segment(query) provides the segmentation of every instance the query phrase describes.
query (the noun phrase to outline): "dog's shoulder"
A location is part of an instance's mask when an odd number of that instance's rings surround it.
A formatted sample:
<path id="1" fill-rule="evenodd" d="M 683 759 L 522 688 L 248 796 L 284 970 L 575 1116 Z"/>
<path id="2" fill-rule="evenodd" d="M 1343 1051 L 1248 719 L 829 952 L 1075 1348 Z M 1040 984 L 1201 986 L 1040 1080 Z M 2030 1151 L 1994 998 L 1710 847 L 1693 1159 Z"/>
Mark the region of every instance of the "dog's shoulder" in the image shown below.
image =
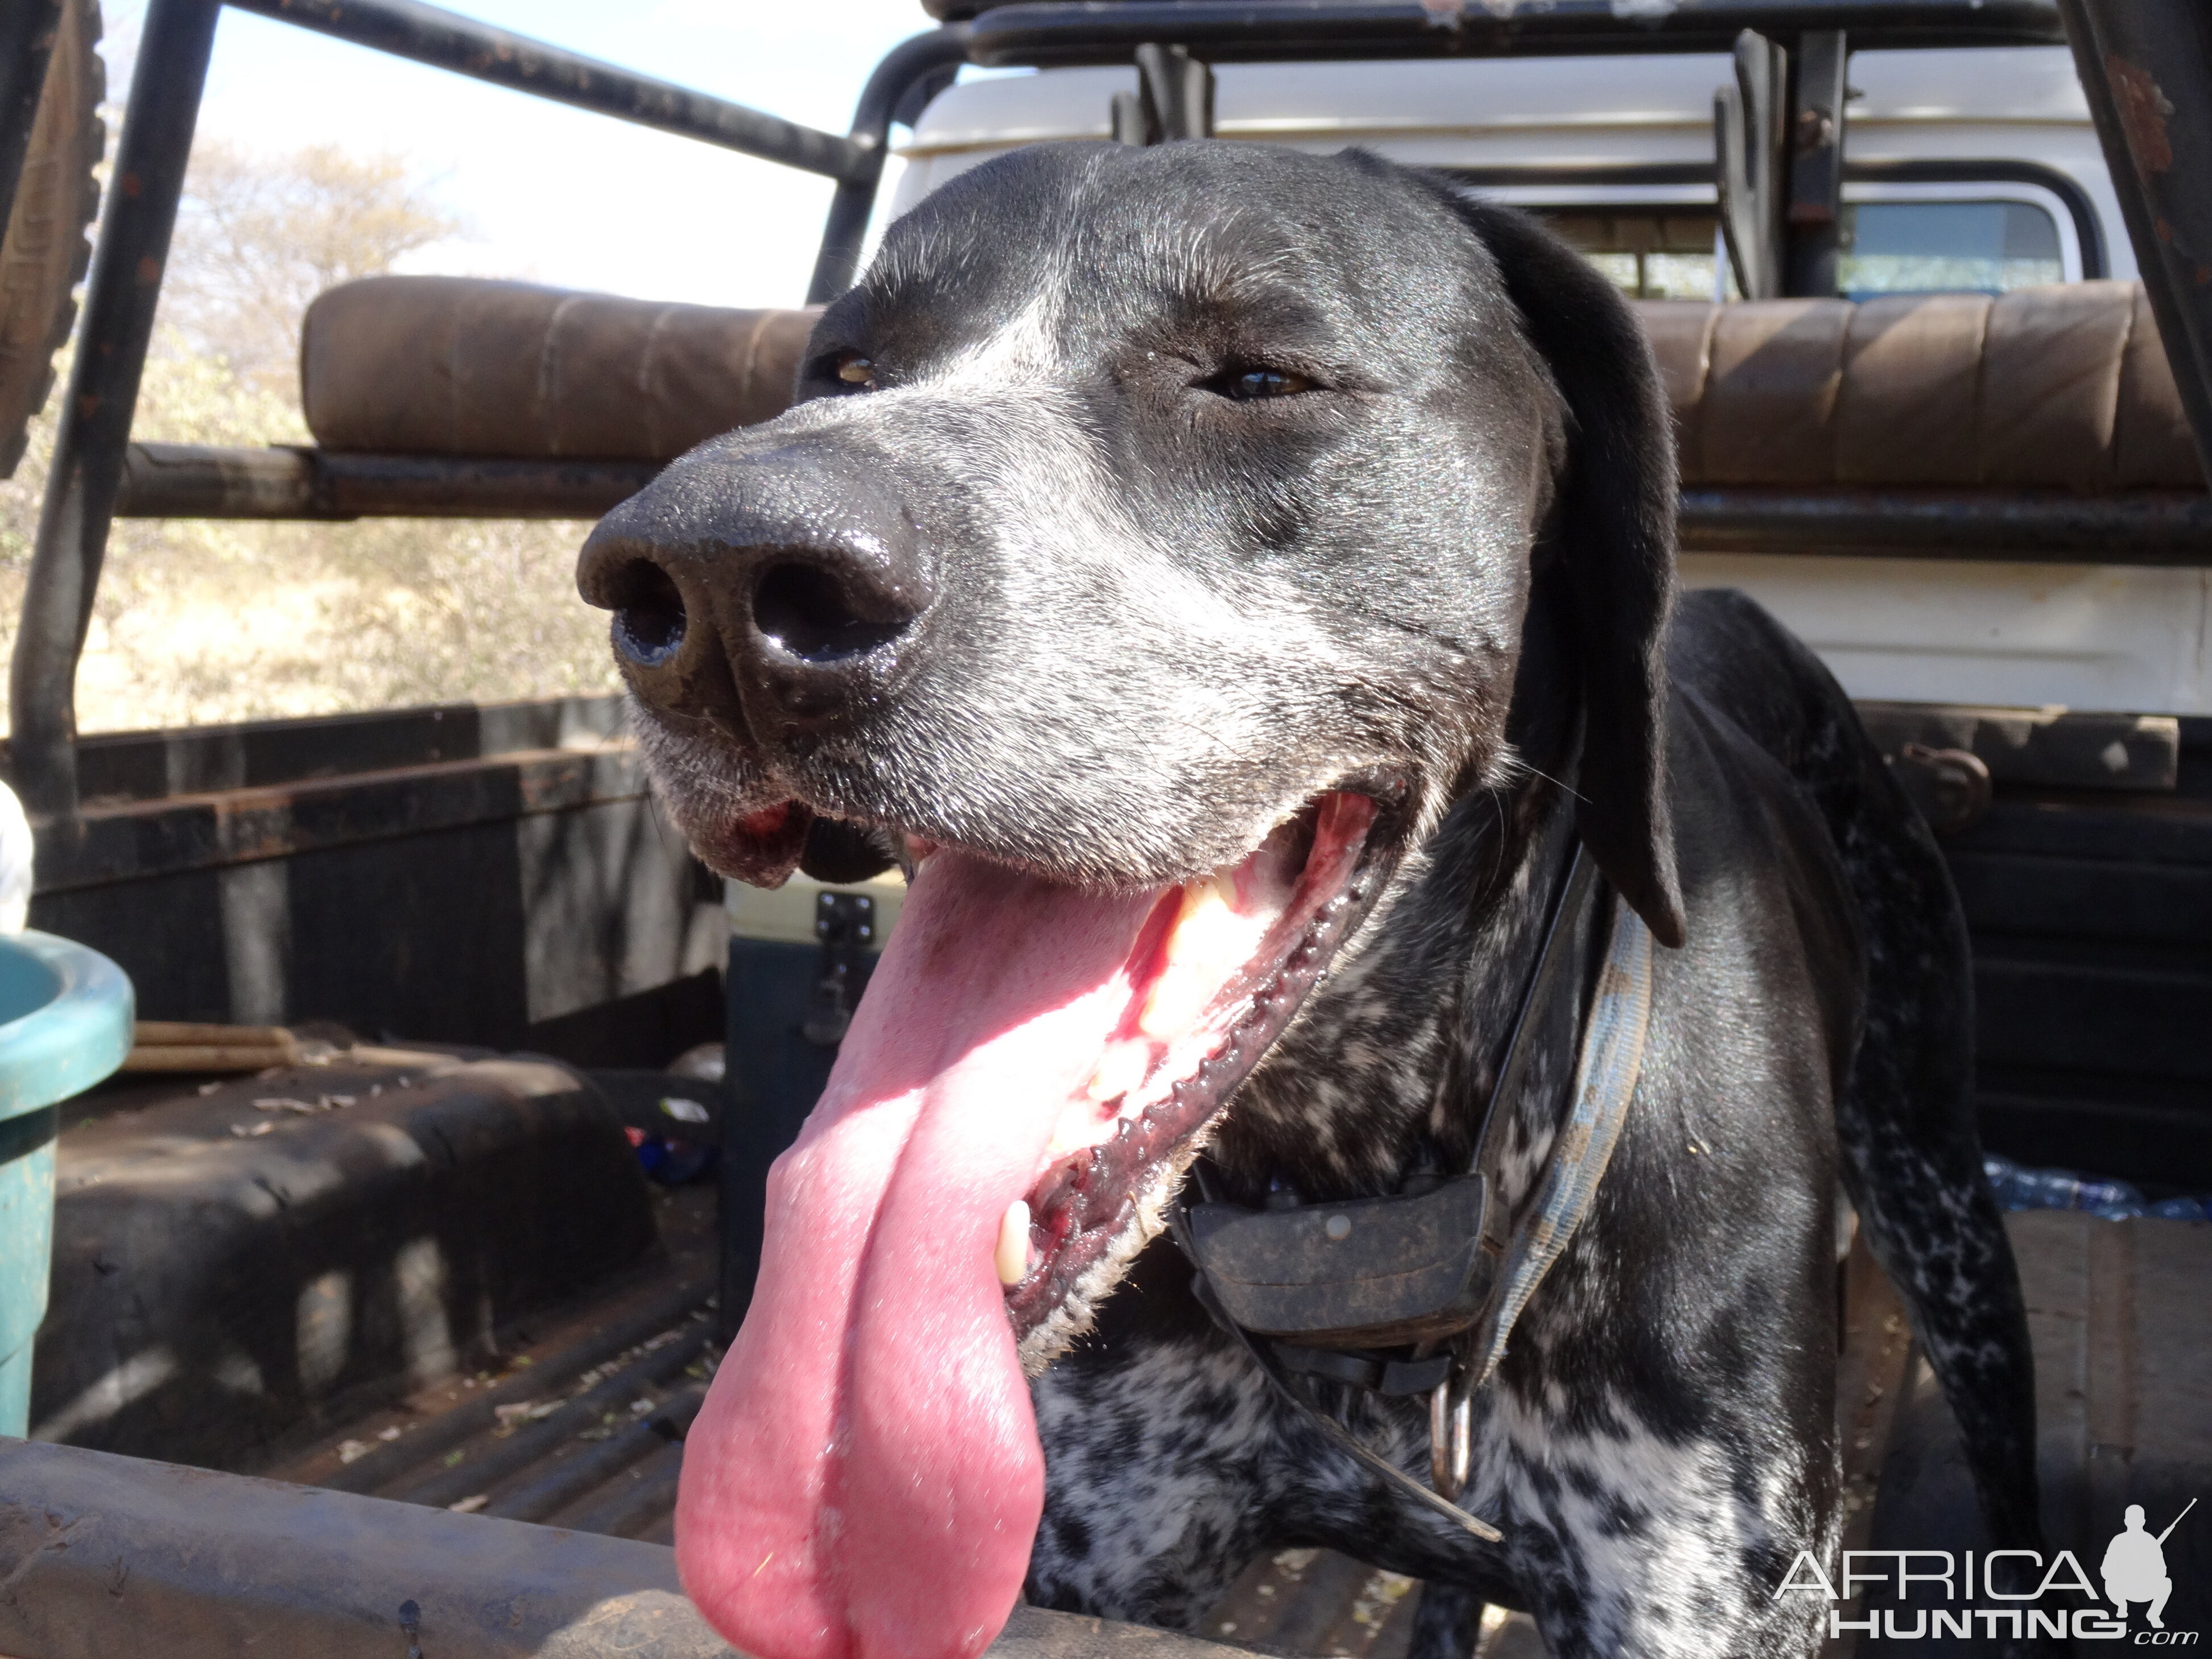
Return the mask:
<path id="1" fill-rule="evenodd" d="M 1756 600 L 1737 589 L 1711 588 L 1681 592 L 1674 609 L 1666 651 L 1669 681 L 1728 714 L 1780 756 L 1792 735 L 1849 708 L 1848 700 L 1820 660 Z"/>

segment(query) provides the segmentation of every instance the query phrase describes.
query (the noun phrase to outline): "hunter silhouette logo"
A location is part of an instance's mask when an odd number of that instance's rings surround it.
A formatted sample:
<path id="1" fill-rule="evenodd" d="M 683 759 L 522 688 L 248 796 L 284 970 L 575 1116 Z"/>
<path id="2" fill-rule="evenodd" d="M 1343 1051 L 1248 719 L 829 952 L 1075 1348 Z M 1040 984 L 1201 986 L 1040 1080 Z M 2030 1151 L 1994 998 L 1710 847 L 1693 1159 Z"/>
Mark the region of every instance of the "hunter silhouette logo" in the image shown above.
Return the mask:
<path id="1" fill-rule="evenodd" d="M 2148 1622 L 2154 1630 L 2164 1630 L 2162 1613 L 2173 1588 L 2163 1559 L 2162 1543 L 2197 1501 L 2194 1498 L 2166 1528 L 2154 1537 L 2145 1530 L 2145 1511 L 2140 1504 L 2129 1505 L 2124 1513 L 2124 1529 L 2112 1539 L 2105 1553 L 2100 1571 L 2106 1594 L 2122 1620 L 2127 1619 L 2130 1602 L 2148 1601 Z"/>

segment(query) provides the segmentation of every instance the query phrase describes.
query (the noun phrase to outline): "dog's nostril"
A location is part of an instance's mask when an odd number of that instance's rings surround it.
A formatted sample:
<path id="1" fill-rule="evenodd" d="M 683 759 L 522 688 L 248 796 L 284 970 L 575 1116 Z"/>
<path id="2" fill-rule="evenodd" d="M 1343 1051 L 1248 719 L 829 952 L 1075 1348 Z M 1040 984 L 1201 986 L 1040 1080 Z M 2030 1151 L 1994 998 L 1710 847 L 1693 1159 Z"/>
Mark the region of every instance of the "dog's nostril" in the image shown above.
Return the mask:
<path id="1" fill-rule="evenodd" d="M 764 638 L 787 653 L 808 663 L 828 663 L 865 653 L 903 633 L 910 617 L 888 622 L 870 620 L 858 614 L 846 590 L 836 576 L 815 565 L 781 562 L 763 571 L 756 586 L 753 605 L 755 622 Z"/>
<path id="2" fill-rule="evenodd" d="M 623 571 L 618 579 L 621 598 L 611 629 L 616 648 L 634 662 L 648 668 L 664 664 L 676 654 L 686 635 L 687 614 L 684 600 L 673 580 L 657 565 L 640 560 Z"/>

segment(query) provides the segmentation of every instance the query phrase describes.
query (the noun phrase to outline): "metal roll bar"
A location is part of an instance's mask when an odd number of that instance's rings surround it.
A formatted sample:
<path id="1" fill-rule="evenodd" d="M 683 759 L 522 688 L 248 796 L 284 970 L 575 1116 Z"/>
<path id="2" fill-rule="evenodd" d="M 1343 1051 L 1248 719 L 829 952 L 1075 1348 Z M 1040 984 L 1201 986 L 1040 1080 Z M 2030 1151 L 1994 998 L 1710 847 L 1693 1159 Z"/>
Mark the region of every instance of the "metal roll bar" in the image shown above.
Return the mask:
<path id="1" fill-rule="evenodd" d="M 2146 289 L 2209 478 L 2212 478 L 2212 198 L 2201 168 L 2212 152 L 2212 17 L 2199 0 L 2059 0 L 2073 53 Z"/>
<path id="2" fill-rule="evenodd" d="M 841 137 L 588 58 L 414 0 L 224 0 L 234 9 L 295 25 L 356 45 L 569 106 L 731 149 L 842 181 L 872 180 L 880 171 L 881 136 Z"/>
<path id="3" fill-rule="evenodd" d="M 129 429 L 216 18 L 222 3 L 530 94 L 817 173 L 837 181 L 808 296 L 821 303 L 849 285 L 877 195 L 890 126 L 965 62 L 1001 66 L 1132 62 L 1139 46 L 1173 43 L 1204 61 L 1729 51 L 1745 29 L 1796 48 L 1818 31 L 1865 48 L 2072 43 L 2201 452 L 2212 460 L 2212 291 L 2194 279 L 2212 260 L 2212 194 L 2190 195 L 2153 132 L 2168 134 L 2174 155 L 2203 154 L 2212 105 L 2203 19 L 2190 0 L 1684 0 L 1660 10 L 1592 0 L 1502 7 L 1466 0 L 1079 0 L 1001 5 L 909 40 L 884 58 L 868 81 L 843 138 L 630 72 L 412 0 L 151 0 L 93 269 L 12 664 L 15 784 L 33 812 L 64 817 L 76 812 L 74 678 L 110 526 L 129 467 L 136 510 L 150 511 L 168 489 L 252 517 L 287 501 L 321 517 L 434 498 L 445 465 L 414 475 L 381 461 L 356 479 L 340 463 L 228 460 L 195 473 L 181 456 L 130 458 Z M 1906 514 L 1930 552 L 1943 534 L 1984 541 L 2023 531 L 2051 556 L 2094 539 L 2100 510 L 2051 504 L 2004 526 L 1964 506 Z M 1804 537 L 1815 523 L 1873 534 L 1866 505 L 1783 511 L 1765 502 L 1685 501 L 1686 542 L 1733 541 L 1753 525 Z M 32 42 L 0 28 L 0 163 L 13 133 Z M 2195 562 L 2203 532 L 2193 508 L 2145 507 L 2160 560 Z M 1817 268 L 1833 257 L 1829 227 L 1808 224 L 1791 234 L 1792 261 Z M 483 503 L 514 499 L 523 475 L 479 468 L 463 493 Z M 580 506 L 619 481 L 579 475 L 565 483 Z M 2112 62 L 2150 65 L 2149 96 Z M 17 22 L 52 10 L 51 0 L 31 0 L 9 13 Z M 1832 165 L 1817 195 L 1833 196 Z"/>
<path id="4" fill-rule="evenodd" d="M 2212 567 L 2212 495 L 2177 491 L 2132 491 L 2108 495 L 1811 484 L 1785 487 L 1695 485 L 1681 490 L 1678 508 L 1679 544 L 1685 552 L 1863 554 L 1892 557 L 2071 562 L 2094 560 L 2124 544 L 2132 562 L 2147 566 Z M 592 519 L 601 515 L 647 484 L 660 468 L 653 461 L 527 460 L 355 453 L 287 447 L 236 448 L 134 443 L 129 447 L 116 517 L 349 521 L 362 517 Z"/>
<path id="5" fill-rule="evenodd" d="M 1208 62 L 1476 56 L 1728 52 L 1745 29 L 1784 40 L 1808 31 L 1844 31 L 1856 48 L 2063 44 L 2065 35 L 2053 0 L 1680 0 L 1664 9 L 1624 6 L 1613 0 L 1550 0 L 1546 5 L 1492 5 L 1474 0 L 1034 0 L 985 9 L 972 22 L 971 56 L 981 65 L 1045 65 L 1127 62 L 1139 44 L 1172 40 Z"/>
<path id="6" fill-rule="evenodd" d="M 15 786 L 29 812 L 69 817 L 76 812 L 74 683 L 102 562 L 220 8 L 220 0 L 154 0 L 146 15 L 128 106 L 88 283 L 77 348 L 63 403 L 11 668 L 10 688 Z"/>
<path id="7" fill-rule="evenodd" d="M 857 105 L 852 129 L 854 139 L 868 143 L 875 166 L 866 176 L 841 182 L 832 201 L 806 303 L 824 304 L 849 289 L 876 198 L 890 125 L 914 92 L 934 82 L 948 85 L 961 64 L 969 60 L 969 25 L 955 24 L 908 40 L 885 56 L 866 83 Z"/>

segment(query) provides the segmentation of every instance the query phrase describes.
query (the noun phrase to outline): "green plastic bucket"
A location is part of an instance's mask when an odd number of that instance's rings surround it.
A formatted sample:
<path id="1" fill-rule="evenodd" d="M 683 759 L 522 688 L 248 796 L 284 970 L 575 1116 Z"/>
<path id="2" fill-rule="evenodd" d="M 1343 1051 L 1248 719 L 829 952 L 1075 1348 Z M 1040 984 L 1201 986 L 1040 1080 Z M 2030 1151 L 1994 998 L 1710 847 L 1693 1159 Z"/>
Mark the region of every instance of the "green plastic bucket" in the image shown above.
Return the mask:
<path id="1" fill-rule="evenodd" d="M 118 1069 L 132 1045 L 133 990 L 124 972 L 104 956 L 68 940 L 28 930 L 0 937 L 0 1436 L 27 1434 L 33 1339 L 45 1311 L 50 1276 L 58 1106 Z"/>

